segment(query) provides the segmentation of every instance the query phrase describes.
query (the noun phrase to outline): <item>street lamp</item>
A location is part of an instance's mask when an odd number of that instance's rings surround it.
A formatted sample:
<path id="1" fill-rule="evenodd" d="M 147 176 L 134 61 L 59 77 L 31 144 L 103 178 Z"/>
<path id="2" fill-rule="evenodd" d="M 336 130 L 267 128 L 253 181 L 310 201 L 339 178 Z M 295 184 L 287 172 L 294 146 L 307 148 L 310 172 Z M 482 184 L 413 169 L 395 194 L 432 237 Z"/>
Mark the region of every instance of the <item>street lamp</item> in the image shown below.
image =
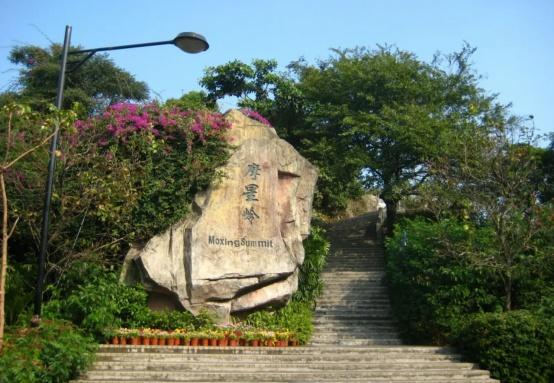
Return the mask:
<path id="1" fill-rule="evenodd" d="M 204 36 L 193 32 L 184 32 L 179 34 L 172 40 L 107 47 L 69 51 L 72 27 L 66 25 L 58 80 L 56 100 L 55 104 L 58 109 L 62 108 L 64 86 L 67 67 L 67 61 L 68 55 L 81 54 L 88 54 L 68 70 L 71 72 L 76 70 L 97 52 L 127 49 L 161 45 L 173 44 L 185 52 L 194 54 L 202 52 L 208 49 L 209 45 Z M 53 185 L 54 172 L 56 161 L 56 153 L 59 136 L 59 125 L 56 125 L 54 135 L 51 142 L 48 169 L 48 175 L 46 185 L 41 233 L 41 238 L 39 247 L 38 266 L 38 274 L 37 283 L 35 291 L 35 299 L 33 323 L 38 324 L 40 320 L 42 301 L 42 294 L 44 275 L 46 253 L 48 242 L 49 215 Z"/>

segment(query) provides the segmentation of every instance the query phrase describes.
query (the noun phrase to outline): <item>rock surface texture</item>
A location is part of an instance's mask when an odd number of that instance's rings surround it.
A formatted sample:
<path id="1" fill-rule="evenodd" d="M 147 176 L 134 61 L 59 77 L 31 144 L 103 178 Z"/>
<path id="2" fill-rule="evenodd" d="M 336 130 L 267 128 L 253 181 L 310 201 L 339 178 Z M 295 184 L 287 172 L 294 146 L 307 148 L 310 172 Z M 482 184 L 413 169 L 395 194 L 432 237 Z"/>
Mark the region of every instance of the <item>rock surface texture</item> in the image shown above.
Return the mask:
<path id="1" fill-rule="evenodd" d="M 224 176 L 195 198 L 192 216 L 151 239 L 143 248 L 131 250 L 127 256 L 123 279 L 129 282 L 139 279 L 150 293 L 150 302 L 153 307 L 165 307 L 167 302 L 173 302 L 175 307 L 183 307 L 194 313 L 207 309 L 217 314 L 220 321 L 225 321 L 231 312 L 237 312 L 286 302 L 297 288 L 297 271 L 304 258 L 302 241 L 309 233 L 313 193 L 318 174 L 317 169 L 297 153 L 291 145 L 278 137 L 274 129 L 246 117 L 240 111 L 229 111 L 226 116 L 233 125 L 228 134 L 229 142 L 236 147 L 228 163 L 221 170 Z"/>

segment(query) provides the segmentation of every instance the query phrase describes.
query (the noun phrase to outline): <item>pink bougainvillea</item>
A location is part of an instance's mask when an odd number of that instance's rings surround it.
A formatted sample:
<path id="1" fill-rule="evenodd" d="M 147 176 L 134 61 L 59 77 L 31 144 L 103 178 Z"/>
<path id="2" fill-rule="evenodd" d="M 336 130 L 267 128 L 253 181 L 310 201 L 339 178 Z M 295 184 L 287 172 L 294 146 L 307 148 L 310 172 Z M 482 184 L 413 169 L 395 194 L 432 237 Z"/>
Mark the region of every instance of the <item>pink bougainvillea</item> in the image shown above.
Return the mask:
<path id="1" fill-rule="evenodd" d="M 259 113 L 258 112 L 248 108 L 243 108 L 239 110 L 246 116 L 270 127 L 272 126 L 270 122 Z"/>
<path id="2" fill-rule="evenodd" d="M 181 139 L 190 144 L 195 138 L 203 142 L 213 136 L 219 135 L 225 130 L 230 128 L 230 125 L 220 113 L 201 111 L 182 110 L 178 108 L 164 108 L 154 103 L 142 105 L 127 103 L 117 103 L 108 107 L 104 113 L 85 120 L 78 120 L 75 124 L 77 132 L 76 137 L 70 137 L 71 144 L 76 146 L 79 137 L 84 136 L 93 129 L 97 134 L 96 142 L 98 146 L 103 147 L 108 145 L 112 142 L 126 143 L 133 136 L 139 134 L 147 135 L 168 141 Z M 99 127 L 104 127 L 104 131 L 97 132 Z"/>

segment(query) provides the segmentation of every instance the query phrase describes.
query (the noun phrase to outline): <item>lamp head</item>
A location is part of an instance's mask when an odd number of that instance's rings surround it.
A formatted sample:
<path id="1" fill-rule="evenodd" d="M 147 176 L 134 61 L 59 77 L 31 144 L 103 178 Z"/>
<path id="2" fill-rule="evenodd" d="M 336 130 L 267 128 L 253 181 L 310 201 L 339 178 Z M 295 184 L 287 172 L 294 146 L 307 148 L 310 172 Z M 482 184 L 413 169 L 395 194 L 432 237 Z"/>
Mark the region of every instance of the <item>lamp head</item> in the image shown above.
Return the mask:
<path id="1" fill-rule="evenodd" d="M 199 53 L 204 51 L 208 49 L 209 45 L 204 36 L 193 32 L 183 32 L 176 36 L 173 40 L 173 44 L 178 47 L 182 50 L 188 53 Z"/>

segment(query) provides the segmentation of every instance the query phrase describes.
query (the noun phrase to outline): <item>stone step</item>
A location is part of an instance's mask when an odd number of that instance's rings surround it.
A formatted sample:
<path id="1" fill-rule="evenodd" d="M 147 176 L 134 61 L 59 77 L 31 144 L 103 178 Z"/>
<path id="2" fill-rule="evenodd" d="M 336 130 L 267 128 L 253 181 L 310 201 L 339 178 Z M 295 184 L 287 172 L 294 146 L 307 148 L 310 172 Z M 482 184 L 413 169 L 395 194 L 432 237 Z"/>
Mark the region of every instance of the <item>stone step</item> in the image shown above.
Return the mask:
<path id="1" fill-rule="evenodd" d="M 370 299 L 376 297 L 382 298 L 387 296 L 387 292 L 376 289 L 368 289 L 366 290 L 351 290 L 343 289 L 345 290 L 338 289 L 333 292 L 323 293 L 320 298 L 320 301 L 328 300 L 330 301 L 334 300 L 345 301 L 360 301 L 366 299 Z"/>
<path id="2" fill-rule="evenodd" d="M 422 346 L 382 347 L 354 347 L 350 348 L 334 347 L 315 348 L 306 346 L 298 347 L 210 347 L 158 346 L 130 346 L 100 345 L 98 352 L 101 355 L 131 355 L 134 357 L 141 355 L 180 355 L 184 354 L 207 355 L 290 355 L 313 354 L 313 353 L 326 354 L 346 353 L 359 354 L 387 355 L 387 357 L 400 354 L 405 355 L 457 355 L 454 350 L 448 347 Z"/>
<path id="3" fill-rule="evenodd" d="M 324 290 L 322 296 L 326 296 L 338 294 L 343 295 L 348 294 L 352 296 L 358 295 L 362 295 L 364 293 L 368 293 L 383 292 L 387 294 L 388 290 L 382 282 L 374 281 L 373 283 L 369 283 L 362 285 L 358 283 L 354 283 L 347 289 L 342 289 L 340 285 L 335 286 L 338 289 L 335 291 L 331 288 L 334 286 L 327 285 L 324 284 Z"/>
<path id="4" fill-rule="evenodd" d="M 361 331 L 359 332 L 368 331 L 373 331 L 377 332 L 384 331 L 396 332 L 396 327 L 394 324 L 381 322 L 383 323 L 376 322 L 369 324 L 364 324 L 356 326 L 344 325 L 339 323 L 333 322 L 331 323 L 318 323 L 314 324 L 314 329 L 320 332 L 331 331 L 346 332 Z"/>
<path id="5" fill-rule="evenodd" d="M 371 279 L 366 279 L 340 280 L 322 280 L 325 287 L 328 287 L 328 290 L 333 290 L 333 288 L 346 288 L 354 290 L 359 290 L 367 288 L 376 287 L 386 287 L 383 278 L 375 278 Z"/>
<path id="6" fill-rule="evenodd" d="M 338 317 L 336 316 L 344 317 L 361 317 L 377 315 L 384 315 L 388 316 L 392 315 L 390 308 L 386 307 L 385 308 L 375 307 L 376 308 L 364 309 L 350 309 L 346 310 L 336 309 L 316 309 L 315 314 L 319 317 Z"/>
<path id="7" fill-rule="evenodd" d="M 389 353 L 385 355 L 381 355 L 370 352 L 366 353 L 346 353 L 333 353 L 323 354 L 319 353 L 309 354 L 279 354 L 275 355 L 253 354 L 164 354 L 160 353 L 148 354 L 132 354 L 98 353 L 96 360 L 98 362 L 108 363 L 131 362 L 138 364 L 170 362 L 170 363 L 210 362 L 215 363 L 232 361 L 237 362 L 246 360 L 249 362 L 261 362 L 270 361 L 273 363 L 306 363 L 310 362 L 327 363 L 398 363 L 402 364 L 411 363 L 428 363 L 444 361 L 460 361 L 459 356 L 455 355 L 425 354 L 421 357 L 419 354 Z"/>
<path id="8" fill-rule="evenodd" d="M 384 296 L 374 296 L 367 299 L 345 299 L 341 298 L 337 299 L 318 299 L 316 307 L 322 307 L 327 308 L 335 306 L 344 307 L 374 307 L 380 304 L 385 304 L 389 305 L 388 297 Z M 364 303 L 368 301 L 370 303 Z"/>
<path id="9" fill-rule="evenodd" d="M 358 336 L 351 334 L 322 333 L 313 336 L 310 343 L 312 344 L 321 343 L 337 343 L 337 341 L 347 341 L 352 340 L 369 341 L 374 342 L 370 344 L 385 344 L 380 341 L 387 341 L 391 340 L 394 341 L 394 344 L 402 344 L 401 339 L 394 334 L 387 333 L 383 334 L 365 334 Z"/>
<path id="10" fill-rule="evenodd" d="M 339 283 L 355 286 L 354 283 L 362 283 L 366 282 L 369 283 L 382 282 L 385 280 L 385 276 L 383 272 L 379 271 L 366 271 L 367 275 L 341 275 L 346 271 L 334 271 L 333 273 L 325 276 L 321 276 L 321 280 L 326 283 Z"/>
<path id="11" fill-rule="evenodd" d="M 438 369 L 442 368 L 457 369 L 473 369 L 474 365 L 470 363 L 454 363 L 448 360 L 438 361 L 425 361 L 419 362 L 411 360 L 396 361 L 392 362 L 384 361 L 375 361 L 360 363 L 328 361 L 312 361 L 309 364 L 301 362 L 266 360 L 253 361 L 243 358 L 239 360 L 218 361 L 217 366 L 220 369 L 233 369 L 236 371 L 247 371 L 253 369 L 279 369 L 279 371 L 343 370 L 345 369 L 353 371 L 358 370 L 367 370 L 374 369 L 381 370 L 385 368 L 393 368 L 397 370 L 418 369 Z M 99 371 L 191 371 L 206 370 L 213 366 L 214 362 L 207 359 L 203 361 L 191 361 L 187 362 L 177 361 L 173 362 L 169 361 L 154 361 L 157 363 L 143 363 L 139 364 L 134 361 L 130 360 L 115 363 L 98 361 L 94 363 L 91 370 Z"/>
<path id="12" fill-rule="evenodd" d="M 309 343 L 313 346 L 324 346 L 333 345 L 356 346 L 363 346 L 386 345 L 397 346 L 402 345 L 401 340 L 395 338 L 391 339 L 348 339 L 326 340 L 314 340 Z"/>
<path id="13" fill-rule="evenodd" d="M 258 382 L 277 381 L 319 381 L 324 376 L 326 380 L 336 380 L 345 381 L 354 378 L 376 379 L 407 380 L 418 378 L 422 380 L 439 379 L 447 380 L 452 379 L 477 378 L 489 379 L 488 372 L 480 370 L 466 370 L 441 368 L 417 370 L 371 369 L 324 371 L 282 371 L 278 369 L 253 369 L 249 371 L 237 371 L 233 369 L 223 370 L 215 366 L 209 371 L 199 371 L 193 374 L 170 371 L 92 371 L 85 373 L 82 377 L 96 380 L 107 379 L 118 380 L 155 380 L 171 382 L 202 381 L 223 381 L 236 380 L 251 381 L 255 378 Z"/>
<path id="14" fill-rule="evenodd" d="M 340 318 L 340 319 L 324 317 L 314 317 L 314 325 L 344 326 L 360 328 L 374 326 L 378 326 L 389 325 L 394 326 L 394 322 L 392 318 L 382 318 L 364 319 L 360 318 L 356 319 L 346 318 Z"/>
<path id="15" fill-rule="evenodd" d="M 390 305 L 388 301 L 383 300 L 378 302 L 373 302 L 370 304 L 361 304 L 354 302 L 347 304 L 317 304 L 315 312 L 325 312 L 329 310 L 343 311 L 348 310 L 356 310 L 363 311 L 377 308 L 378 309 L 390 309 Z"/>
<path id="16" fill-rule="evenodd" d="M 376 264 L 369 264 L 369 263 L 357 265 L 350 265 L 342 263 L 338 263 L 335 265 L 327 265 L 325 269 L 327 274 L 331 274 L 347 272 L 355 270 L 362 272 L 371 273 L 381 273 L 386 274 L 386 271 L 384 270 L 384 266 Z"/>
<path id="17" fill-rule="evenodd" d="M 392 339 L 397 340 L 399 345 L 402 338 L 399 338 L 395 332 L 386 332 L 380 333 L 376 332 L 372 333 L 362 332 L 346 332 L 342 333 L 324 332 L 320 332 L 313 336 L 310 343 L 325 342 L 330 342 L 338 340 L 343 340 L 364 339 L 373 340 Z"/>
<path id="18" fill-rule="evenodd" d="M 396 383 L 490 383 L 499 383 L 499 381 L 491 379 L 486 379 L 482 377 L 476 378 L 467 378 L 442 380 L 436 379 L 428 380 L 430 379 L 423 380 L 419 379 L 415 380 L 414 379 L 404 380 L 392 380 L 389 378 L 378 379 L 376 378 L 372 378 L 371 382 L 376 383 L 380 383 L 384 382 L 389 383 L 393 382 Z M 120 383 L 124 382 L 141 383 L 167 383 L 166 381 L 152 380 L 139 380 L 135 379 L 129 380 L 121 380 L 105 379 L 99 380 L 87 379 L 85 380 L 74 380 L 70 383 Z M 311 380 L 303 379 L 302 382 L 336 382 L 336 380 L 328 380 L 324 377 L 318 377 L 317 380 Z M 255 382 L 259 382 L 255 378 L 252 380 L 247 380 L 243 379 L 233 380 L 227 379 L 226 382 L 231 382 L 236 383 L 240 382 L 244 383 Z M 348 382 L 368 382 L 367 378 L 353 378 L 348 380 Z M 186 382 L 189 383 L 193 382 L 198 383 L 212 382 L 212 380 L 197 380 L 187 380 Z M 290 382 L 290 380 L 279 380 L 275 379 L 266 382 Z M 175 380 L 174 383 L 184 383 L 186 381 Z"/>
<path id="19" fill-rule="evenodd" d="M 388 298 L 385 292 L 366 292 L 362 294 L 357 294 L 355 295 L 346 293 L 342 294 L 338 291 L 335 295 L 327 294 L 319 298 L 317 302 L 322 305 L 326 304 L 329 305 L 342 305 L 357 304 L 368 300 L 375 302 L 378 300 L 384 300 Z"/>

